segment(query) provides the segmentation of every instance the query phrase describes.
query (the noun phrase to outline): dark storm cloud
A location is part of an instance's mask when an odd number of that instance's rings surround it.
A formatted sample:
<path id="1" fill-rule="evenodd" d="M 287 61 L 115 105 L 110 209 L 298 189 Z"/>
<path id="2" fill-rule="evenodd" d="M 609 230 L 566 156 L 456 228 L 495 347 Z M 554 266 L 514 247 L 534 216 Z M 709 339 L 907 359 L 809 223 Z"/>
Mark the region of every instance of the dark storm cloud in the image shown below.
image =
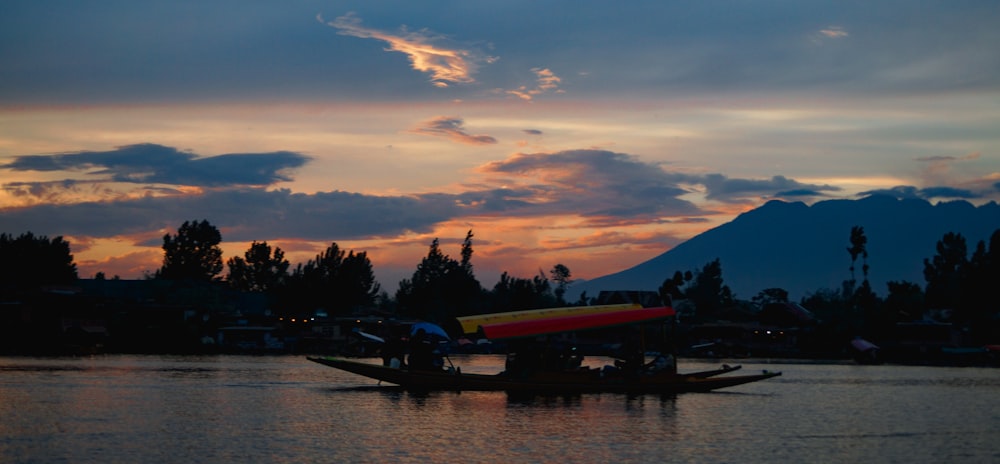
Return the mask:
<path id="1" fill-rule="evenodd" d="M 23 171 L 56 171 L 83 172 L 89 181 L 97 181 L 148 184 L 162 184 L 207 187 L 243 186 L 266 186 L 279 182 L 292 180 L 288 174 L 291 169 L 302 167 L 310 158 L 298 153 L 287 151 L 256 153 L 225 154 L 211 157 L 199 157 L 195 154 L 181 151 L 171 147 L 147 143 L 122 146 L 114 150 L 99 152 L 88 151 L 43 155 L 28 155 L 15 157 L 11 162 L 0 165 L 0 170 Z"/>
<path id="2" fill-rule="evenodd" d="M 532 129 L 523 129 L 522 132 L 528 135 L 541 135 L 544 133 L 540 130 Z"/>

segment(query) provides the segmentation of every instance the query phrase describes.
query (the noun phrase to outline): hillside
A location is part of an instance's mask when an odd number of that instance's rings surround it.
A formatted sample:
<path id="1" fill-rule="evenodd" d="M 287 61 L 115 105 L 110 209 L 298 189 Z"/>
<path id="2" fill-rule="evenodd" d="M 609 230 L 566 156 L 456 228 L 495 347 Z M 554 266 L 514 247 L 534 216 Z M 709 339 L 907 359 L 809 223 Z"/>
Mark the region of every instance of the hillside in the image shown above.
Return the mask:
<path id="1" fill-rule="evenodd" d="M 702 233 L 660 255 L 626 270 L 577 284 L 568 289 L 567 299 L 575 299 L 585 290 L 588 296 L 595 296 L 602 290 L 655 290 L 676 271 L 698 270 L 717 257 L 721 261 L 724 281 L 740 299 L 749 299 L 765 288 L 778 287 L 789 291 L 791 299 L 796 299 L 822 288 L 839 288 L 842 282 L 850 278 L 850 257 L 848 250 L 851 227 L 862 226 L 868 239 L 869 279 L 876 293 L 885 296 L 887 281 L 908 281 L 924 285 L 923 259 L 934 257 L 936 244 L 946 232 L 959 232 L 965 237 L 970 254 L 980 240 L 988 240 L 993 231 L 1000 228 L 1000 206 L 993 202 L 977 207 L 965 201 L 932 204 L 923 200 L 900 200 L 886 196 L 872 196 L 858 200 L 828 200 L 809 205 L 799 202 L 772 201 L 740 215 L 730 222 Z M 860 261 L 857 272 L 860 281 Z"/>

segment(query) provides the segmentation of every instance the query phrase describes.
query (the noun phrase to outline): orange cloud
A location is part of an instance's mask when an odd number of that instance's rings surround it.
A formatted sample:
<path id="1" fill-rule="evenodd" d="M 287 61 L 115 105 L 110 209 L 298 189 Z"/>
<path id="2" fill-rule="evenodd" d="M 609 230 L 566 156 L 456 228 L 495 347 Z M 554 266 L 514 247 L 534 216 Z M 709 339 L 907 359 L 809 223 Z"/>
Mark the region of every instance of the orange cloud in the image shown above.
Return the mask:
<path id="1" fill-rule="evenodd" d="M 471 83 L 476 81 L 472 76 L 477 70 L 478 63 L 482 61 L 489 63 L 495 61 L 496 57 L 483 57 L 478 52 L 456 48 L 448 48 L 434 44 L 443 38 L 425 29 L 417 31 L 408 31 L 404 26 L 400 34 L 392 34 L 362 26 L 361 21 L 354 13 L 349 13 L 330 22 L 325 22 L 321 16 L 316 16 L 319 21 L 337 29 L 339 34 L 361 38 L 381 40 L 388 44 L 388 50 L 406 54 L 415 70 L 430 74 L 432 85 L 439 87 L 448 87 L 450 83 Z"/>
<path id="2" fill-rule="evenodd" d="M 529 89 L 526 85 L 513 90 L 507 90 L 505 93 L 516 96 L 527 101 L 531 101 L 536 96 L 550 91 L 554 91 L 558 93 L 564 92 L 558 88 L 562 81 L 554 72 L 546 68 L 533 68 L 532 71 L 537 75 L 536 87 Z"/>

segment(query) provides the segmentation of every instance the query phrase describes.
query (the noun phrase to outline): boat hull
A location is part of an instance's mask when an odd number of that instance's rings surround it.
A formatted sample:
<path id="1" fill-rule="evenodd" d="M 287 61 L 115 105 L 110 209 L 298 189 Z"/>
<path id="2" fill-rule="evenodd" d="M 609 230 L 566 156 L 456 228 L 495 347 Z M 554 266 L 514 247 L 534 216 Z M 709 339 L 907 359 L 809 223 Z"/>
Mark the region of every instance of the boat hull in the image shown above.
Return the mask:
<path id="1" fill-rule="evenodd" d="M 412 390 L 443 390 L 496 391 L 564 394 L 569 393 L 666 393 L 705 392 L 763 380 L 779 376 L 780 372 L 764 372 L 760 374 L 725 376 L 723 374 L 739 369 L 739 366 L 689 374 L 675 374 L 661 373 L 630 376 L 603 374 L 597 369 L 583 369 L 575 371 L 539 373 L 529 377 L 519 377 L 500 374 L 492 375 L 462 373 L 458 371 L 427 371 L 400 369 L 330 357 L 309 357 L 308 360 L 382 382 L 394 384 Z"/>

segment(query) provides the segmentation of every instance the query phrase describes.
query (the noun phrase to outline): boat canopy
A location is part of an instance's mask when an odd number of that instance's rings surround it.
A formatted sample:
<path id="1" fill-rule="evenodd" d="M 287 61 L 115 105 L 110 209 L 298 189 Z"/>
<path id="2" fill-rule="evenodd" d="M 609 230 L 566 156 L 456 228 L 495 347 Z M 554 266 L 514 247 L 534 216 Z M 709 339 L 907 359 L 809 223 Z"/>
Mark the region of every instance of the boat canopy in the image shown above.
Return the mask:
<path id="1" fill-rule="evenodd" d="M 496 313 L 461 317 L 456 318 L 461 325 L 464 334 L 475 334 L 481 326 L 520 321 L 526 321 L 556 317 L 603 313 L 638 309 L 642 306 L 638 304 L 616 304 L 608 305 L 563 307 Z"/>
<path id="2" fill-rule="evenodd" d="M 626 309 L 614 311 L 592 313 L 550 316 L 552 317 L 480 325 L 487 339 L 498 340 L 529 337 L 592 329 L 620 326 L 665 319 L 675 315 L 675 311 L 669 307 L 641 308 L 635 309 Z"/>

